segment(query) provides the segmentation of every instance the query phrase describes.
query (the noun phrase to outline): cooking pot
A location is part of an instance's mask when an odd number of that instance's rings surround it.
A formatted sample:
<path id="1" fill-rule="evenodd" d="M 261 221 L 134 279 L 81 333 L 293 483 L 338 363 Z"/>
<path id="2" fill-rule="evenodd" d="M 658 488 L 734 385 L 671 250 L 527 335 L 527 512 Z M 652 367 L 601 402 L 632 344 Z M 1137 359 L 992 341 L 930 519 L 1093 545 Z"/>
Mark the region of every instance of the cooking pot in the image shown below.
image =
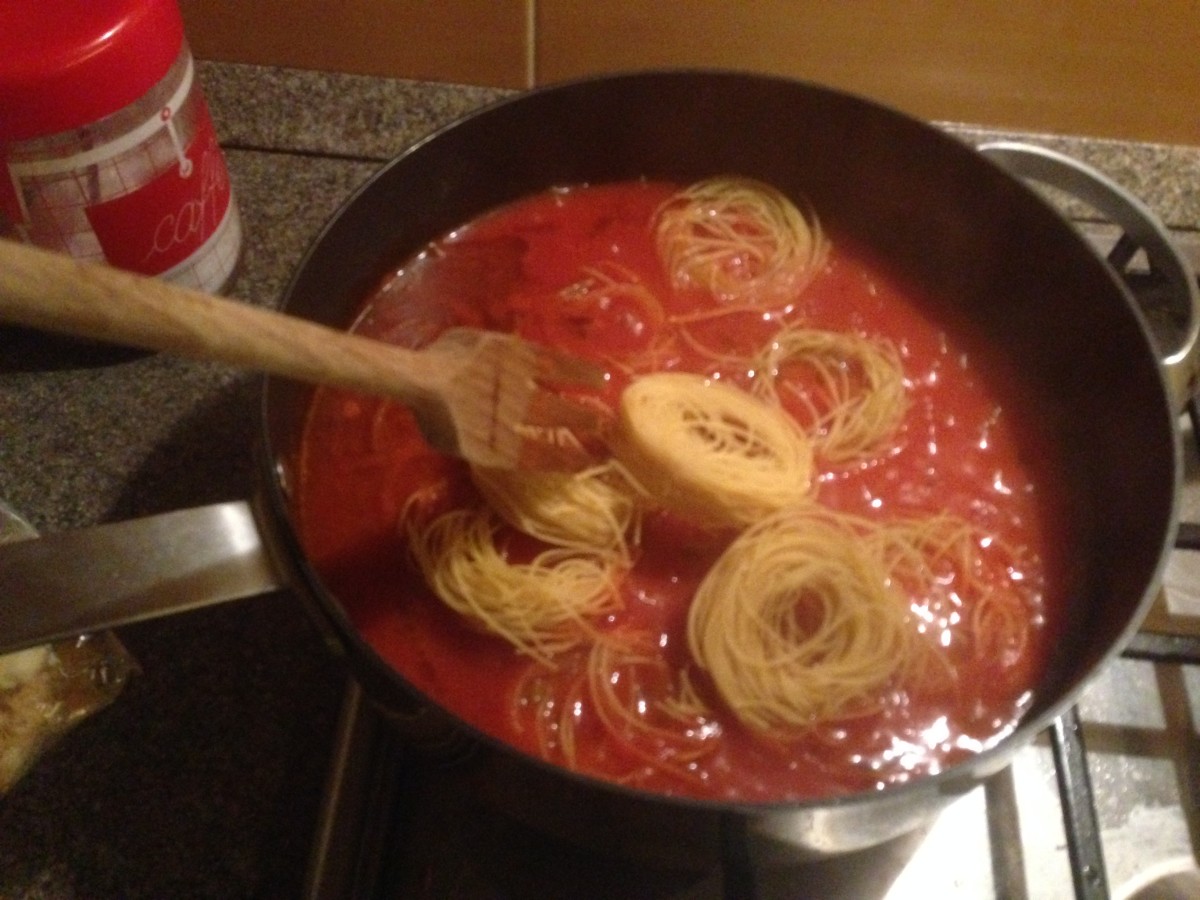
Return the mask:
<path id="1" fill-rule="evenodd" d="M 523 815 L 616 840 L 624 850 L 646 843 L 695 846 L 748 830 L 804 854 L 834 854 L 876 845 L 916 829 L 945 804 L 981 783 L 1074 703 L 1090 678 L 1123 648 L 1156 595 L 1176 526 L 1176 502 L 1182 469 L 1177 417 L 1194 381 L 1198 299 L 1195 280 L 1147 209 L 1102 176 L 1057 154 L 1009 143 L 976 150 L 933 127 L 863 99 L 801 82 L 737 72 L 641 72 L 586 80 L 525 93 L 474 113 L 412 146 L 358 190 L 317 237 L 285 292 L 284 311 L 341 328 L 351 324 L 365 296 L 390 269 L 426 243 L 488 209 L 553 185 L 647 178 L 685 183 L 728 172 L 755 178 L 811 201 L 832 233 L 852 236 L 893 272 L 922 284 L 953 316 L 966 315 L 1053 399 L 1073 458 L 1069 472 L 1090 516 L 1074 552 L 1084 575 L 1070 601 L 1071 625 L 1022 725 L 993 748 L 939 774 L 883 790 L 808 802 L 737 804 L 671 798 L 601 783 L 495 745 L 494 795 L 516 799 Z M 311 387 L 268 379 L 263 393 L 260 497 L 54 536 L 6 548 L 0 558 L 0 649 L 256 593 L 286 582 L 304 599 L 373 702 L 403 724 L 439 732 L 443 727 L 490 745 L 439 707 L 437 698 L 420 696 L 371 649 L 307 559 L 296 529 L 291 487 Z M 1125 233 L 1108 265 L 1029 180 L 1063 187 L 1118 223 Z M 1127 282 L 1139 280 L 1155 286 L 1176 326 L 1169 341 L 1154 333 Z M 419 310 L 413 316 L 435 326 L 442 310 Z M 111 575 L 99 597 L 98 566 Z"/>

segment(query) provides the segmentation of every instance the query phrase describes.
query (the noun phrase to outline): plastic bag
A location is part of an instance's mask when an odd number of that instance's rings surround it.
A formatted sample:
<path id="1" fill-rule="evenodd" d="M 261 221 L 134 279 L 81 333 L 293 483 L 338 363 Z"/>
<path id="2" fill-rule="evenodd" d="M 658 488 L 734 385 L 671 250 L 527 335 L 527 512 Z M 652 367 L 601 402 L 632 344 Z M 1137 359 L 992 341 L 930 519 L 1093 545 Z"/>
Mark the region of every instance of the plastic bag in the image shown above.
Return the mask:
<path id="1" fill-rule="evenodd" d="M 52 744 L 85 719 L 115 701 L 131 675 L 138 671 L 135 660 L 110 631 L 42 645 L 0 656 L 0 796 L 8 792 Z M 0 500 L 0 543 L 36 537 L 36 531 Z"/>

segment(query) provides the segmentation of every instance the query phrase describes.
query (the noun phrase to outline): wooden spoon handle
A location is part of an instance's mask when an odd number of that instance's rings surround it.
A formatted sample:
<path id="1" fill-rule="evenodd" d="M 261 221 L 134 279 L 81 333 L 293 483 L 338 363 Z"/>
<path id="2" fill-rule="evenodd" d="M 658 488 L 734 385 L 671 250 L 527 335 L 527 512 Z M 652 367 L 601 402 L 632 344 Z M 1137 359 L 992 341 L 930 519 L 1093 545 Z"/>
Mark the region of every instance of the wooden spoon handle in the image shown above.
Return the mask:
<path id="1" fill-rule="evenodd" d="M 102 265 L 80 263 L 67 256 L 0 239 L 0 321 L 258 370 L 311 383 L 332 384 L 392 396 L 406 402 L 428 397 L 438 382 L 438 361 L 424 354 L 348 334 L 292 316 L 176 286 L 163 280 L 133 274 Z"/>

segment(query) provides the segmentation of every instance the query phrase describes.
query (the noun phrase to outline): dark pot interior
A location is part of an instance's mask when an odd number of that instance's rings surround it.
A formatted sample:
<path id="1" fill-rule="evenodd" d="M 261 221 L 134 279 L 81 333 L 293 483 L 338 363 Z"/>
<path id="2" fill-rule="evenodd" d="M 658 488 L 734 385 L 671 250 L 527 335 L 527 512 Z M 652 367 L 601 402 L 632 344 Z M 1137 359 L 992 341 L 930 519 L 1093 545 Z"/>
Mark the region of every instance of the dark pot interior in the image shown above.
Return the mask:
<path id="1" fill-rule="evenodd" d="M 674 801 L 608 788 L 535 763 L 532 774 L 562 799 L 584 791 L 625 810 L 633 803 L 673 818 L 687 810 L 694 822 L 733 813 L 816 853 L 839 852 L 885 841 L 916 826 L 928 811 L 976 785 L 1070 704 L 1093 672 L 1120 649 L 1152 598 L 1173 529 L 1179 463 L 1175 423 L 1154 351 L 1125 288 L 1067 222 L 1025 186 L 956 140 L 925 124 L 853 97 L 797 82 L 730 73 L 637 73 L 531 92 L 477 113 L 416 145 L 384 168 L 337 215 L 314 244 L 286 293 L 287 312 L 336 326 L 347 327 L 367 292 L 388 269 L 433 238 L 494 206 L 552 185 L 648 177 L 684 182 L 733 171 L 809 198 L 831 230 L 868 245 L 898 276 L 913 279 L 942 300 L 946 315 L 968 317 L 1054 400 L 1059 428 L 1075 455 L 1070 474 L 1087 509 L 1087 528 L 1073 552 L 1082 565 L 1069 635 L 1025 725 L 993 750 L 940 776 L 894 790 L 816 803 L 744 808 Z M 310 391 L 289 383 L 271 381 L 265 399 L 268 517 L 291 568 L 318 603 L 372 697 L 403 714 L 413 709 L 412 691 L 364 643 L 306 563 L 293 527 L 286 486 Z"/>

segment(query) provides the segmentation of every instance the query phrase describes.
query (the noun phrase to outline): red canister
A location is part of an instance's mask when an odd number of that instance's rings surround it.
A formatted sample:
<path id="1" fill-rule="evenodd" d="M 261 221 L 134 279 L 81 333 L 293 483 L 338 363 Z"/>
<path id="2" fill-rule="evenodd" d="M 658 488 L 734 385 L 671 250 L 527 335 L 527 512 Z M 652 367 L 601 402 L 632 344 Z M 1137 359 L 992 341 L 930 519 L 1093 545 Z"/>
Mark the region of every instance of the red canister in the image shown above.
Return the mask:
<path id="1" fill-rule="evenodd" d="M 233 277 L 242 246 L 241 225 L 224 158 L 200 87 L 175 0 L 3 0 L 0 11 L 0 235 L 208 291 L 221 291 Z"/>

